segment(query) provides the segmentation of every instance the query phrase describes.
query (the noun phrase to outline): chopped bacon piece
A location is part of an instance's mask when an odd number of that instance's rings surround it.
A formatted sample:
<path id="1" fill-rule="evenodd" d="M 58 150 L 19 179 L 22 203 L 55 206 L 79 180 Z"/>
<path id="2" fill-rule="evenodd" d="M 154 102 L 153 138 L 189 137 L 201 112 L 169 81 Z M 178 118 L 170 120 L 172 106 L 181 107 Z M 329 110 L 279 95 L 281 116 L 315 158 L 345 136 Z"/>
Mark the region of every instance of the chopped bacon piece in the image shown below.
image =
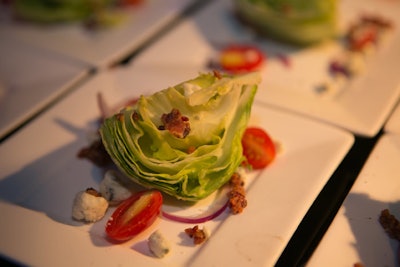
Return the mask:
<path id="1" fill-rule="evenodd" d="M 207 235 L 204 229 L 200 229 L 197 225 L 192 228 L 189 228 L 185 229 L 185 233 L 189 235 L 190 238 L 193 238 L 194 244 L 200 244 L 204 242 L 207 238 Z"/>
<path id="2" fill-rule="evenodd" d="M 159 127 L 160 131 L 164 129 L 169 131 L 170 133 L 179 138 L 184 138 L 188 135 L 190 131 L 190 127 L 189 118 L 185 116 L 182 116 L 181 112 L 177 109 L 173 108 L 171 112 L 167 114 L 163 114 L 161 118 L 163 125 Z"/>
<path id="3" fill-rule="evenodd" d="M 132 114 L 132 118 L 134 121 L 138 121 L 140 118 L 140 116 L 135 110 Z"/>
<path id="4" fill-rule="evenodd" d="M 89 188 L 88 188 L 84 191 L 87 193 L 96 197 L 100 197 L 102 196 L 100 192 L 99 192 L 95 189 L 91 187 Z"/>
<path id="5" fill-rule="evenodd" d="M 189 146 L 187 150 L 188 155 L 189 154 L 193 153 L 196 149 L 197 148 L 193 146 Z"/>
<path id="6" fill-rule="evenodd" d="M 233 214 L 237 214 L 243 212 L 244 209 L 247 205 L 247 200 L 245 195 L 244 182 L 241 177 L 238 173 L 235 173 L 231 178 L 230 182 L 231 188 L 230 192 L 228 193 L 229 199 L 229 206 Z"/>
<path id="7" fill-rule="evenodd" d="M 394 215 L 392 215 L 388 209 L 385 209 L 381 211 L 381 213 L 379 219 L 380 224 L 389 236 L 389 237 L 400 241 L 400 223 L 396 218 Z"/>
<path id="8" fill-rule="evenodd" d="M 221 79 L 222 77 L 221 73 L 219 73 L 221 72 L 217 70 L 213 70 L 213 72 L 214 76 L 218 79 Z"/>
<path id="9" fill-rule="evenodd" d="M 103 144 L 101 140 L 97 140 L 92 143 L 91 143 L 89 147 L 85 147 L 80 150 L 77 155 L 77 157 L 82 159 L 85 158 L 89 160 L 96 165 L 100 167 L 101 167 L 105 166 L 111 163 L 112 161 Z"/>

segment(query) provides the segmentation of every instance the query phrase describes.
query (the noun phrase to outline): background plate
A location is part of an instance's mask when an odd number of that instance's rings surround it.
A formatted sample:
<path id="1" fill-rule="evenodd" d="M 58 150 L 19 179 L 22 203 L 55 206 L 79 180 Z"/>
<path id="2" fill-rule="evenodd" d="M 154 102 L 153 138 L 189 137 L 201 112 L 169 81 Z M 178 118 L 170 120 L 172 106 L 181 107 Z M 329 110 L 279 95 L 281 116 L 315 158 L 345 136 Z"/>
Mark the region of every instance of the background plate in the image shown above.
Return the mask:
<path id="1" fill-rule="evenodd" d="M 307 266 L 352 266 L 356 263 L 361 263 L 365 266 L 398 266 L 398 252 L 399 242 L 390 239 L 381 226 L 378 220 L 381 210 L 388 208 L 398 219 L 400 215 L 400 182 L 398 178 L 400 171 L 399 163 L 400 155 L 400 136 L 395 134 L 384 134 L 378 141 L 350 192 L 328 230 L 308 262 Z"/>
<path id="2" fill-rule="evenodd" d="M 160 30 L 175 18 L 187 7 L 192 4 L 195 0 L 144 0 L 142 4 L 126 9 L 122 23 L 110 28 L 96 31 L 90 31 L 84 28 L 81 23 L 43 26 L 26 23 L 19 23 L 6 17 L 0 26 L 0 35 L 5 36 L 14 36 L 33 44 L 69 56 L 74 59 L 85 61 L 98 67 L 106 66 L 120 60 L 127 55 Z"/>
<path id="3" fill-rule="evenodd" d="M 77 192 L 89 187 L 97 188 L 102 177 L 101 170 L 85 160 L 76 159 L 76 153 L 87 144 L 87 133 L 96 129 L 99 112 L 96 102 L 96 93 L 102 92 L 106 100 L 113 104 L 129 97 L 162 89 L 198 75 L 195 69 L 156 68 L 129 68 L 102 73 L 71 94 L 35 121 L 17 133 L 0 147 L 0 184 L 1 208 L 5 219 L 0 221 L 0 251 L 3 255 L 30 265 L 44 265 L 71 266 L 75 265 L 114 266 L 130 266 L 134 264 L 142 266 L 204 266 L 233 264 L 243 266 L 270 266 L 275 263 L 313 201 L 353 144 L 354 138 L 350 133 L 324 124 L 255 104 L 252 111 L 252 124 L 262 126 L 283 147 L 275 161 L 263 171 L 251 173 L 246 181 L 248 200 L 249 205 L 242 214 L 230 217 L 227 211 L 217 218 L 200 225 L 206 227 L 211 233 L 210 239 L 202 246 L 194 246 L 183 233 L 183 229 L 194 226 L 160 219 L 150 228 L 132 240 L 120 245 L 111 245 L 104 237 L 104 224 L 111 211 L 107 213 L 106 218 L 95 224 L 83 225 L 71 219 L 72 200 Z M 156 229 L 160 229 L 172 244 L 171 254 L 162 259 L 155 259 L 150 255 L 146 243 L 147 236 Z M 191 207 L 182 206 L 193 214 L 205 209 L 211 203 L 207 199 Z"/>
<path id="4" fill-rule="evenodd" d="M 385 132 L 392 133 L 400 134 L 400 105 L 398 104 L 395 108 L 393 112 L 386 123 L 384 128 Z"/>
<path id="5" fill-rule="evenodd" d="M 263 79 L 260 92 L 257 97 L 257 101 L 289 110 L 347 129 L 359 135 L 370 137 L 375 136 L 382 127 L 398 98 L 400 91 L 398 74 L 397 70 L 400 66 L 400 25 L 399 21 L 400 1 L 379 1 L 373 0 L 363 1 L 345 0 L 339 1 L 339 29 L 343 32 L 353 23 L 360 19 L 361 15 L 368 14 L 380 16 L 391 21 L 394 26 L 389 38 L 372 53 L 365 56 L 364 70 L 348 81 L 333 82 L 328 70 L 329 63 L 341 55 L 344 49 L 342 43 L 337 40 L 305 48 L 294 47 L 272 41 L 265 37 L 260 37 L 250 28 L 239 22 L 235 15 L 231 0 L 224 0 L 211 3 L 194 16 L 189 18 L 170 33 L 136 58 L 134 64 L 140 65 L 153 64 L 161 64 L 171 66 L 194 65 L 200 68 L 208 68 L 211 60 L 215 60 L 221 48 L 229 44 L 251 44 L 261 49 L 267 57 L 266 65 L 262 68 Z M 325 84 L 332 84 L 326 92 L 322 93 L 316 89 Z"/>
<path id="6" fill-rule="evenodd" d="M 72 60 L 63 56 L 23 42 L 10 37 L 2 39 L 0 43 L 0 125 L 0 139 L 5 135 L 64 93 L 74 84 L 88 75 L 90 69 L 89 65 L 81 62 Z"/>

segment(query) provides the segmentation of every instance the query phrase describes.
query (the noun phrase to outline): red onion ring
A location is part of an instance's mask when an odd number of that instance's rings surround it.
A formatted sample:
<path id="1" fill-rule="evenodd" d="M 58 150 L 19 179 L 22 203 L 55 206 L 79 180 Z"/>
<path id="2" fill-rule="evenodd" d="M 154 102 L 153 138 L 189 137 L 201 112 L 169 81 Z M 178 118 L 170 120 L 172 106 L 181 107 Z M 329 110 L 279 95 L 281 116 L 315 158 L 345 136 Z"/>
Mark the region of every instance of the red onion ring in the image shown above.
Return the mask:
<path id="1" fill-rule="evenodd" d="M 194 224 L 203 223 L 207 221 L 211 220 L 217 217 L 228 207 L 229 201 L 228 201 L 212 214 L 201 217 L 194 217 L 196 218 L 190 217 L 184 217 L 171 214 L 166 212 L 162 210 L 161 213 L 162 217 L 163 217 L 170 220 L 183 223 Z"/>

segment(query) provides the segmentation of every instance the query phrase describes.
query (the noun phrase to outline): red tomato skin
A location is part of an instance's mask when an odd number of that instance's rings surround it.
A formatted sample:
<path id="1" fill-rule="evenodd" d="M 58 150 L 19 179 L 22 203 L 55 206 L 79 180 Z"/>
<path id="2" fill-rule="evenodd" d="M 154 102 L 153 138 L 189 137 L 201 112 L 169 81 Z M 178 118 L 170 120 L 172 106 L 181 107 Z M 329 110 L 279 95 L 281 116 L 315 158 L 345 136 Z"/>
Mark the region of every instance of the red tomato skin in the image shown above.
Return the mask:
<path id="1" fill-rule="evenodd" d="M 247 45 L 230 45 L 226 47 L 221 51 L 221 66 L 225 70 L 234 73 L 248 72 L 257 70 L 265 60 L 265 57 L 262 51 L 257 48 L 253 46 Z M 222 58 L 224 54 L 228 54 L 230 53 L 237 53 L 243 55 L 243 61 L 239 64 L 225 64 L 222 62 Z M 254 61 L 245 60 L 245 56 L 244 56 L 246 52 L 251 52 L 255 56 Z"/>
<path id="2" fill-rule="evenodd" d="M 145 1 L 142 0 L 121 0 L 117 3 L 119 3 L 119 5 L 124 6 L 133 6 L 141 4 Z"/>
<path id="3" fill-rule="evenodd" d="M 275 145 L 273 141 L 270 137 L 262 128 L 254 127 L 250 127 L 245 130 L 242 138 L 243 154 L 246 157 L 247 163 L 251 165 L 253 169 L 263 169 L 272 162 L 275 158 L 276 154 L 276 150 Z"/>
<path id="4" fill-rule="evenodd" d="M 142 191 L 135 194 L 120 204 L 114 212 L 108 221 L 106 225 L 106 232 L 109 238 L 116 241 L 126 241 L 132 238 L 153 224 L 160 212 L 163 201 L 162 195 L 159 191 L 153 190 L 148 191 Z M 139 211 L 136 215 L 131 218 L 125 223 L 123 223 L 123 216 L 132 205 L 141 199 L 145 194 L 152 194 L 150 199 L 144 208 Z"/>

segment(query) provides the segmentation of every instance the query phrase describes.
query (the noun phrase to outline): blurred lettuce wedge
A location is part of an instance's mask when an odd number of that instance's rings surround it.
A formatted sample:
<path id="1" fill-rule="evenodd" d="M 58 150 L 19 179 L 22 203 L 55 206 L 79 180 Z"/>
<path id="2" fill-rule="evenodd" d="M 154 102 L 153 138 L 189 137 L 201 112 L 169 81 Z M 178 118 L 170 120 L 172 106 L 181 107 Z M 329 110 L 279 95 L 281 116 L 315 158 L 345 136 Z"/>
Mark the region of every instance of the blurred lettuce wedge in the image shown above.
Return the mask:
<path id="1" fill-rule="evenodd" d="M 315 43 L 334 37 L 337 33 L 337 0 L 232 0 L 237 14 L 243 21 L 253 27 L 259 32 L 264 35 L 278 40 L 297 45 L 307 45 Z"/>
<path id="2" fill-rule="evenodd" d="M 13 0 L 12 5 L 13 11 L 16 18 L 26 21 L 44 24 L 49 24 L 71 22 L 84 22 L 95 17 L 99 24 L 109 24 L 109 17 L 116 16 L 113 12 L 112 8 L 116 5 L 117 1 L 115 0 Z"/>
<path id="3" fill-rule="evenodd" d="M 197 77 L 148 96 L 141 96 L 135 105 L 125 108 L 118 113 L 106 119 L 102 125 L 100 131 L 105 148 L 118 167 L 135 182 L 149 188 L 157 189 L 179 199 L 191 201 L 196 201 L 206 197 L 218 189 L 228 181 L 243 161 L 241 138 L 247 125 L 258 84 L 261 79 L 259 73 L 248 73 L 237 76 L 219 75 L 212 73 L 202 73 Z M 178 138 L 160 126 L 162 122 L 161 118 L 163 114 L 167 114 L 173 109 L 177 109 L 187 118 L 190 125 L 190 132 L 185 138 Z"/>

